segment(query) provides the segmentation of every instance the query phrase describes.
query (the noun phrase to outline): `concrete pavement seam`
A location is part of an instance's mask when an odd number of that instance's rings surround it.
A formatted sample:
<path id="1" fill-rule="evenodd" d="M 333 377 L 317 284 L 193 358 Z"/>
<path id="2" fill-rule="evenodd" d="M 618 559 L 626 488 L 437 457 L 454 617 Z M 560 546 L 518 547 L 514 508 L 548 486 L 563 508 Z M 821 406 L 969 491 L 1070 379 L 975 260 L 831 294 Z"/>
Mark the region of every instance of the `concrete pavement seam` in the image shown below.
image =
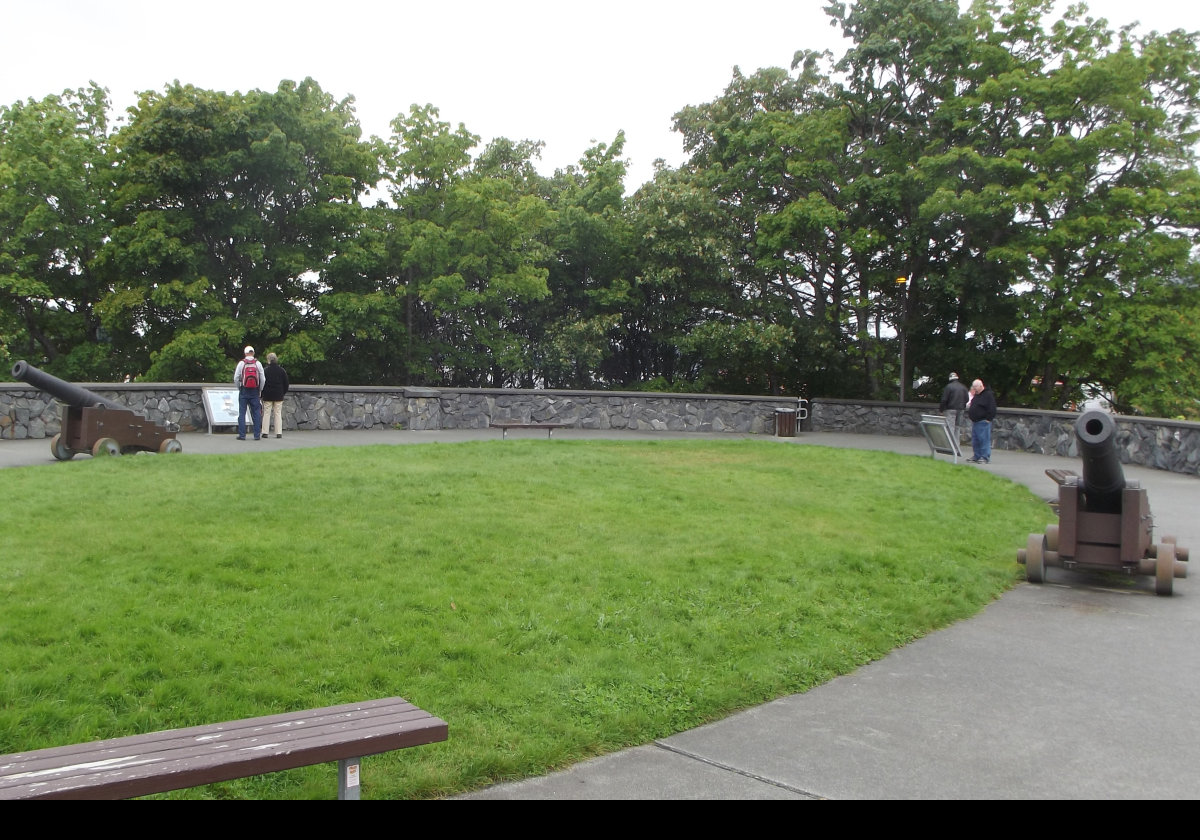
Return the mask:
<path id="1" fill-rule="evenodd" d="M 706 758 L 697 754 L 667 744 L 658 740 L 654 740 L 653 745 L 666 751 L 701 762 L 710 766 L 730 772 L 770 785 L 777 787 L 807 798 L 817 800 L 823 800 L 827 798 L 812 792 L 766 777 Z"/>

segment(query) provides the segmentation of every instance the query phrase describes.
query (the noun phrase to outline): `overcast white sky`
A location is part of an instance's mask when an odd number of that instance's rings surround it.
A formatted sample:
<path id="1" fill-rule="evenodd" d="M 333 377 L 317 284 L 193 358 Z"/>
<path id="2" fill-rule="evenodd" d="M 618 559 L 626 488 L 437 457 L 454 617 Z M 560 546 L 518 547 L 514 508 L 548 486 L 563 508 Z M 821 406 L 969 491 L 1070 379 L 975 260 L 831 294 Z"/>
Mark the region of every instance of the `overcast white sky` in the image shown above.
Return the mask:
<path id="1" fill-rule="evenodd" d="M 352 94 L 365 135 L 388 136 L 390 120 L 414 103 L 436 105 L 447 123 L 462 124 L 485 141 L 497 136 L 546 142 L 540 169 L 546 173 L 576 162 L 594 142 L 610 143 L 619 129 L 625 129 L 630 192 L 651 176 L 656 157 L 675 167 L 684 160 L 680 140 L 671 130 L 672 115 L 684 106 L 710 101 L 722 93 L 736 64 L 746 73 L 765 66 L 788 66 L 797 48 L 845 50 L 823 10 L 826 0 L 614 0 L 587 4 L 571 0 L 496 1 L 324 0 L 208 0 L 188 3 L 171 0 L 0 0 L 0 105 L 96 83 L 108 88 L 118 113 L 134 103 L 139 90 L 160 90 L 173 80 L 215 90 L 275 89 L 281 79 L 313 78 L 338 99 Z M 1091 0 L 1089 8 L 1115 26 L 1139 19 L 1146 29 L 1200 31 L 1200 4 L 1190 0 Z"/>

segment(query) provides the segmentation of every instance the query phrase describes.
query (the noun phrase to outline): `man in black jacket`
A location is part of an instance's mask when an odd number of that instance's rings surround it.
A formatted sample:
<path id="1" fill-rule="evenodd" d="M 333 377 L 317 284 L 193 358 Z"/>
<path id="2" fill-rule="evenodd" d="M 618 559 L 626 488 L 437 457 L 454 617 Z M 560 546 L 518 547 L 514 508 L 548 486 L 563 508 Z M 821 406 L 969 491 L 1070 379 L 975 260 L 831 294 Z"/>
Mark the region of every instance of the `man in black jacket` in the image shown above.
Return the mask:
<path id="1" fill-rule="evenodd" d="M 993 392 L 985 387 L 981 380 L 975 379 L 970 389 L 970 398 L 967 408 L 968 417 L 972 422 L 972 441 L 973 457 L 967 461 L 973 463 L 990 463 L 991 447 L 991 424 L 996 415 L 997 407 Z"/>
<path id="2" fill-rule="evenodd" d="M 943 391 L 939 407 L 946 419 L 952 433 L 958 440 L 962 441 L 962 433 L 965 426 L 964 417 L 969 395 L 968 388 L 960 381 L 957 373 L 953 372 L 949 376 L 949 381 Z"/>

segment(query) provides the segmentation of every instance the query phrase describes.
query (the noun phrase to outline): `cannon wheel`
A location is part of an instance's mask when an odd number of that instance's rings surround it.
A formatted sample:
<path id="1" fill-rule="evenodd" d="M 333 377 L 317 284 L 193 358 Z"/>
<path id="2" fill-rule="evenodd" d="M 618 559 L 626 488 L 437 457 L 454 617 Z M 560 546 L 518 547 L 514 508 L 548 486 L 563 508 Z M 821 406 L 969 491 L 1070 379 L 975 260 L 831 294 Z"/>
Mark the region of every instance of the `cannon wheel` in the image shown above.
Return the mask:
<path id="1" fill-rule="evenodd" d="M 57 460 L 64 461 L 72 459 L 76 451 L 66 447 L 62 440 L 62 433 L 54 435 L 50 444 L 51 451 L 53 455 Z"/>
<path id="2" fill-rule="evenodd" d="M 1044 555 L 1046 544 L 1046 536 L 1042 534 L 1030 534 L 1027 543 L 1025 552 L 1026 560 L 1025 559 L 1027 581 L 1033 583 L 1042 583 L 1044 579 Z"/>
<path id="3" fill-rule="evenodd" d="M 1045 533 L 1046 535 L 1046 550 L 1057 552 L 1059 545 L 1059 524 L 1052 524 L 1047 526 Z"/>
<path id="4" fill-rule="evenodd" d="M 158 452 L 163 454 L 174 453 L 181 453 L 183 448 L 181 443 L 175 439 L 166 439 L 160 444 Z"/>
<path id="5" fill-rule="evenodd" d="M 113 439 L 106 436 L 95 441 L 92 450 L 93 457 L 99 457 L 105 455 L 116 456 L 121 454 L 121 449 L 118 443 Z"/>
<path id="6" fill-rule="evenodd" d="M 1173 585 L 1176 547 L 1175 542 L 1159 542 L 1155 547 L 1156 561 L 1156 573 L 1155 590 L 1157 595 L 1164 596 L 1169 596 L 1173 594 Z"/>

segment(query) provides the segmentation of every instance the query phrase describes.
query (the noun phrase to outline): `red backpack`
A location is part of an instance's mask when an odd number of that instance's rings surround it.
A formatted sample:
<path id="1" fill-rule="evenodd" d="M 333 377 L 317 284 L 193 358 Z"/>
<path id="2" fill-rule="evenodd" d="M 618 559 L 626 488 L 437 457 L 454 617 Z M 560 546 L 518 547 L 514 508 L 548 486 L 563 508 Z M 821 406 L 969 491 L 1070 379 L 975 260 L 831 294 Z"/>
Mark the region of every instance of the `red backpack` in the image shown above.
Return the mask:
<path id="1" fill-rule="evenodd" d="M 259 386 L 259 379 L 257 363 L 253 360 L 249 360 L 244 363 L 242 385 L 244 388 L 258 390 Z"/>

